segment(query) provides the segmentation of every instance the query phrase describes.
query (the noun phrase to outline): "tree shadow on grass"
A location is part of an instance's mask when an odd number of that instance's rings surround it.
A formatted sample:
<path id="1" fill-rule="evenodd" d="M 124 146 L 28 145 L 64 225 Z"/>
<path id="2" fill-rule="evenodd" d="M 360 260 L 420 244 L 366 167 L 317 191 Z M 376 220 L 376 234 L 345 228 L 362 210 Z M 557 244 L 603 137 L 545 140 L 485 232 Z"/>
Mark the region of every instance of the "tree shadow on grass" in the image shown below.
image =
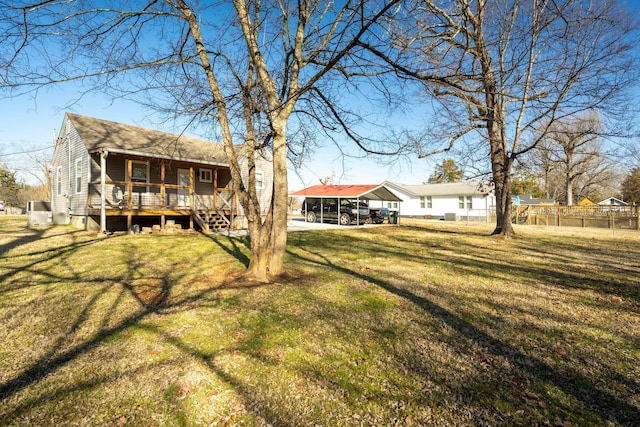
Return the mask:
<path id="1" fill-rule="evenodd" d="M 461 336 L 474 343 L 489 355 L 503 358 L 525 375 L 561 390 L 574 398 L 593 415 L 607 421 L 625 425 L 634 425 L 640 418 L 640 410 L 632 404 L 598 387 L 593 380 L 572 369 L 557 369 L 537 357 L 527 354 L 520 349 L 490 335 L 449 310 L 426 297 L 418 295 L 411 291 L 397 286 L 388 281 L 335 264 L 321 254 L 305 249 L 311 256 L 305 256 L 292 252 L 288 253 L 303 262 L 329 268 L 351 277 L 371 283 L 413 304 L 441 321 Z"/>
<path id="2" fill-rule="evenodd" d="M 250 261 L 249 257 L 245 254 L 245 250 L 249 249 L 249 237 L 240 238 L 229 236 L 207 235 L 207 237 L 227 253 L 235 258 L 248 269 Z"/>
<path id="3" fill-rule="evenodd" d="M 14 276 L 20 273 L 29 272 L 35 276 L 39 276 L 47 278 L 51 280 L 65 280 L 61 277 L 57 277 L 46 270 L 46 267 L 39 268 L 39 266 L 45 266 L 47 262 L 55 261 L 59 261 L 76 253 L 80 248 L 92 245 L 96 243 L 95 241 L 78 241 L 63 246 L 59 246 L 54 249 L 40 251 L 36 253 L 31 253 L 19 256 L 26 258 L 33 258 L 33 260 L 25 264 L 20 264 L 16 267 L 4 267 L 6 271 L 0 275 L 0 283 L 5 283 L 0 290 L 0 293 L 4 293 L 28 286 L 38 286 L 37 282 L 31 282 L 27 285 L 14 286 L 10 284 L 10 279 Z"/>
<path id="4" fill-rule="evenodd" d="M 10 241 L 3 243 L 0 247 L 0 257 L 7 252 L 16 248 L 42 239 L 46 229 L 39 228 L 37 229 L 28 229 L 28 232 L 22 232 L 16 236 L 15 234 L 11 236 Z"/>
<path id="5" fill-rule="evenodd" d="M 148 325 L 140 325 L 140 327 L 157 336 L 183 353 L 196 359 L 219 378 L 234 389 L 240 396 L 252 406 L 252 397 L 254 393 L 250 385 L 237 379 L 232 375 L 228 373 L 217 363 L 216 358 L 221 353 L 213 352 L 205 352 L 181 339 L 164 332 L 159 328 Z M 286 427 L 293 427 L 298 425 L 294 421 L 284 418 L 284 415 L 280 414 L 266 406 L 256 404 L 259 409 L 262 417 L 266 419 L 270 425 Z M 234 349 L 225 349 L 225 353 L 232 353 Z M 238 349 L 244 353 L 248 353 L 246 349 Z M 273 286 L 261 284 L 260 286 Z"/>
<path id="6" fill-rule="evenodd" d="M 488 242 L 486 246 L 482 246 L 482 241 L 475 243 L 464 242 L 464 246 L 459 246 L 460 242 L 456 239 L 444 241 L 430 238 L 443 232 L 419 227 L 408 227 L 415 238 L 410 240 L 406 235 L 392 235 L 393 239 L 388 240 L 371 249 L 372 253 L 387 254 L 394 257 L 400 254 L 407 259 L 414 259 L 418 262 L 438 262 L 455 265 L 457 271 L 464 272 L 465 269 L 474 276 L 481 275 L 488 278 L 494 277 L 502 272 L 516 269 L 522 276 L 535 280 L 545 279 L 545 283 L 561 288 L 588 289 L 609 297 L 618 297 L 633 301 L 636 311 L 640 308 L 640 266 L 637 262 L 640 246 L 618 245 L 607 247 L 607 253 L 590 246 L 589 242 L 579 241 L 580 245 L 570 244 L 563 240 L 540 238 L 520 241 L 515 250 L 527 256 L 529 262 L 507 264 L 504 259 L 508 260 L 514 247 L 509 245 L 496 245 L 493 237 L 479 233 L 475 230 L 456 234 L 460 236 L 472 236 L 484 237 Z M 606 272 L 595 270 L 601 277 L 584 269 L 583 263 L 589 266 L 606 265 Z M 404 245 L 418 245 L 425 253 L 407 253 Z M 445 229 L 444 233 L 454 236 L 456 233 Z M 336 242 L 332 242 L 329 247 L 336 247 Z M 369 229 L 367 233 L 375 233 L 375 230 Z M 628 260 L 627 265 L 623 265 L 622 260 Z"/>
<path id="7" fill-rule="evenodd" d="M 195 302 L 210 299 L 222 288 L 231 290 L 234 285 L 209 288 L 177 298 L 173 292 L 175 284 L 181 280 L 178 269 L 167 266 L 168 275 L 158 275 L 153 283 L 140 287 L 136 280 L 145 274 L 144 265 L 134 256 L 130 256 L 128 264 L 128 272 L 118 280 L 122 288 L 121 295 L 134 298 L 138 302 L 139 310 L 121 318 L 115 326 L 107 320 L 117 309 L 117 300 L 106 310 L 98 331 L 71 348 L 64 350 L 64 342 L 58 341 L 51 350 L 13 378 L 0 385 L 0 400 L 9 399 L 32 384 L 45 380 L 46 376 L 57 371 L 126 329 L 133 326 L 147 330 L 172 345 L 184 354 L 192 356 L 234 389 L 244 399 L 259 409 L 261 414 L 272 424 L 285 426 L 294 425 L 293 421 L 257 401 L 249 383 L 230 375 L 216 360 L 218 354 L 199 348 L 145 321 L 149 318 L 181 310 Z M 445 324 L 459 336 L 475 343 L 488 354 L 504 358 L 525 376 L 556 387 L 577 400 L 595 416 L 615 423 L 632 425 L 639 416 L 638 408 L 601 389 L 581 373 L 569 370 L 560 370 L 506 342 L 497 339 L 431 299 L 372 275 L 338 265 L 322 255 L 307 250 L 309 257 L 289 251 L 290 256 L 304 262 L 333 270 L 356 279 L 368 282 L 407 301 Z M 68 332 L 73 334 L 87 321 L 104 288 L 98 287 L 94 296 L 87 303 L 69 327 Z M 242 247 L 242 240 L 233 238 L 223 239 L 211 239 L 226 252 L 241 262 L 248 259 Z M 29 411 L 29 404 L 50 401 L 46 396 L 39 396 L 17 407 L 13 407 L 10 413 L 3 416 L 0 421 L 14 419 L 23 411 Z M 98 379 L 67 388 L 70 394 L 79 387 L 96 388 Z M 252 357 L 258 357 L 250 353 L 251 348 L 231 347 L 230 351 L 237 351 Z M 251 339 L 258 343 L 265 331 L 256 330 L 256 337 Z M 397 254 L 401 247 L 389 247 L 388 254 Z M 441 256 L 440 262 L 456 263 Z M 416 261 L 424 260 L 422 256 L 412 254 Z M 477 267 L 466 265 L 471 271 Z M 95 283 L 100 283 L 100 279 L 95 279 Z"/>
<path id="8" fill-rule="evenodd" d="M 209 300 L 222 289 L 227 290 L 236 288 L 250 289 L 259 285 L 230 282 L 178 295 L 174 293 L 175 283 L 182 283 L 184 279 L 179 269 L 171 265 L 163 265 L 164 272 L 157 271 L 150 275 L 143 257 L 130 252 L 126 256 L 127 269 L 124 274 L 107 277 L 97 277 L 85 283 L 96 285 L 85 289 L 93 293 L 75 316 L 69 318 L 64 330 L 37 359 L 31 360 L 26 368 L 0 384 L 0 402 L 9 401 L 26 389 L 46 380 L 48 376 L 54 374 L 131 328 L 146 328 L 146 320 L 190 308 L 194 303 Z M 10 411 L 0 411 L 0 424 L 14 420 L 32 409 L 34 405 L 50 402 L 54 396 L 62 397 L 66 393 L 74 393 L 97 388 L 101 383 L 109 381 L 110 377 L 106 376 L 64 386 L 52 394 L 30 397 L 20 404 L 11 406 Z M 193 356 L 203 362 L 217 375 L 238 391 L 240 396 L 248 389 L 225 373 L 210 360 L 209 355 L 174 338 L 158 329 L 154 333 L 176 347 L 185 354 Z M 229 253 L 242 260 L 242 250 L 237 240 L 229 238 L 227 243 L 215 242 Z M 124 299 L 135 300 L 137 308 L 128 314 L 119 313 L 119 305 Z M 55 256 L 72 254 L 79 248 L 72 244 L 51 252 Z M 87 334 L 86 328 L 91 324 L 95 325 L 93 333 Z M 278 419 L 277 425 L 287 425 L 285 420 Z M 51 283 L 57 283 L 59 278 L 51 277 Z M 104 307 L 105 300 L 110 300 L 110 306 Z M 112 293 L 108 299 L 106 293 Z"/>

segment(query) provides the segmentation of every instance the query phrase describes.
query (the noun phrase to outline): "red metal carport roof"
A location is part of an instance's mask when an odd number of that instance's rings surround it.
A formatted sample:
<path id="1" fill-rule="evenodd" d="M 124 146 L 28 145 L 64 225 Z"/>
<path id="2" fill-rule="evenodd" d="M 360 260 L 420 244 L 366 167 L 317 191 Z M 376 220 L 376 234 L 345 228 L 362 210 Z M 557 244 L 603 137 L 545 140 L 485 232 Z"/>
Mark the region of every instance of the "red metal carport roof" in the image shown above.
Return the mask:
<path id="1" fill-rule="evenodd" d="M 345 198 L 351 198 L 355 199 L 360 198 L 368 200 L 403 201 L 383 185 L 377 184 L 375 185 L 316 185 L 294 192 L 289 195 L 294 196 L 326 198 L 332 197 Z"/>

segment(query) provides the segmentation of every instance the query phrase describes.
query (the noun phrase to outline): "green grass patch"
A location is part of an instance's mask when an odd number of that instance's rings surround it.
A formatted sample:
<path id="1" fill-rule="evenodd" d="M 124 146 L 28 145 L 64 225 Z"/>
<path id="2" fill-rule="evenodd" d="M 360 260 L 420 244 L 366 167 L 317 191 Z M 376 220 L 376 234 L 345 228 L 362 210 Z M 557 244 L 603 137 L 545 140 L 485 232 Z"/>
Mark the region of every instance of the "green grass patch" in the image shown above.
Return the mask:
<path id="1" fill-rule="evenodd" d="M 194 234 L 118 236 L 102 237 L 67 227 L 25 228 L 23 218 L 0 218 L 0 425 L 198 426 L 203 425 L 297 426 L 408 425 L 634 425 L 640 417 L 640 236 L 633 232 L 517 227 L 523 238 L 503 241 L 489 236 L 490 226 L 402 220 L 402 225 L 290 233 L 287 254 L 288 277 L 276 284 L 258 285 L 236 279 L 249 255 L 246 239 Z"/>

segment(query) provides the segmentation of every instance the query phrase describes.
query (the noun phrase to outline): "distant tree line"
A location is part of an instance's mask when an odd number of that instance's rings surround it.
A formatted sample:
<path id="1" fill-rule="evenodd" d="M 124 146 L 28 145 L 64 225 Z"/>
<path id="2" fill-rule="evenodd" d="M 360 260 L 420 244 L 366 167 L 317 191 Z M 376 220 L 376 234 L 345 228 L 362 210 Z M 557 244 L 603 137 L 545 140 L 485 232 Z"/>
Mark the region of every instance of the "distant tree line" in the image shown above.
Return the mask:
<path id="1" fill-rule="evenodd" d="M 48 184 L 30 185 L 18 182 L 16 175 L 16 171 L 12 171 L 6 164 L 0 163 L 0 200 L 5 201 L 5 207 L 12 206 L 10 207 L 26 208 L 28 200 L 49 200 L 49 188 Z"/>

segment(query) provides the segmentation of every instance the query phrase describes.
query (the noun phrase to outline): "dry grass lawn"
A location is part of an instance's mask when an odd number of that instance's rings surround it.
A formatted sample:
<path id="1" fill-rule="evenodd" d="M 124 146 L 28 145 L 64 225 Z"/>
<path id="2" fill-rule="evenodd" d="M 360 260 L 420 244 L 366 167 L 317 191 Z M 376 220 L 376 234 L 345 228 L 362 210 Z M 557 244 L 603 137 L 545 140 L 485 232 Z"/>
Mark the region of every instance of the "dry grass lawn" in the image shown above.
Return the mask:
<path id="1" fill-rule="evenodd" d="M 640 418 L 640 233 L 634 232 L 517 227 L 523 238 L 506 241 L 489 237 L 490 226 L 402 220 L 401 227 L 387 226 L 290 233 L 287 264 L 291 272 L 279 283 L 260 286 L 237 278 L 249 259 L 245 239 L 195 234 L 116 236 L 97 238 L 95 234 L 64 227 L 26 229 L 22 218 L 0 218 L 0 426 L 207 426 L 211 425 L 286 426 L 550 425 L 555 426 L 608 425 L 638 425 Z"/>

